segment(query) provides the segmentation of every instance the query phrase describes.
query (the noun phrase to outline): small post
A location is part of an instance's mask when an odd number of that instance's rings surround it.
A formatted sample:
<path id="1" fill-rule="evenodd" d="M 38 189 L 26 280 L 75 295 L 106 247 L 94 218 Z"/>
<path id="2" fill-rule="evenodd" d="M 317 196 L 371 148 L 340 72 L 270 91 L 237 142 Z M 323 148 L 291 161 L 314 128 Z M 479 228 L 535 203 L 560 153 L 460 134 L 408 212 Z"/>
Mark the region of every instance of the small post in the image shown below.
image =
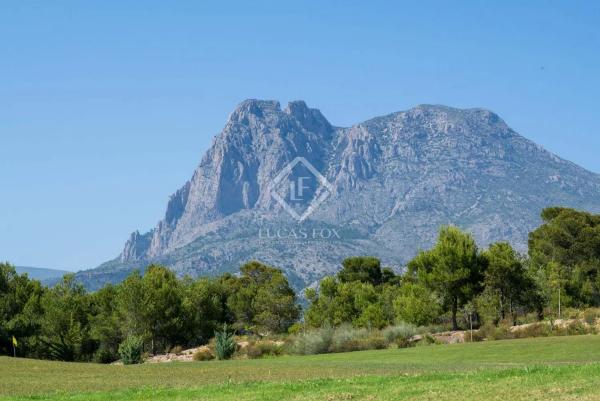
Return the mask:
<path id="1" fill-rule="evenodd" d="M 558 316 L 560 320 L 561 318 L 561 289 L 559 286 L 558 293 Z"/>
<path id="2" fill-rule="evenodd" d="M 470 338 L 471 344 L 473 341 L 473 333 L 472 316 L 472 312 L 469 313 L 470 330 Z"/>

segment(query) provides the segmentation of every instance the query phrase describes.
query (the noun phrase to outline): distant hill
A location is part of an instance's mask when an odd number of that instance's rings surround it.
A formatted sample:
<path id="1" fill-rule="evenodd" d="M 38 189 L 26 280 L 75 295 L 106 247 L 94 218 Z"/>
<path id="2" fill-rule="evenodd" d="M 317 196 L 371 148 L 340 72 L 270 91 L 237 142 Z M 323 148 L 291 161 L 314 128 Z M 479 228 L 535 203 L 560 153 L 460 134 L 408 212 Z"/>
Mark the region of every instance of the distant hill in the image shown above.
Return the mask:
<path id="1" fill-rule="evenodd" d="M 64 275 L 72 272 L 64 270 L 34 267 L 16 266 L 15 269 L 20 274 L 27 273 L 30 278 L 45 282 L 49 280 L 54 281 L 61 278 Z"/>

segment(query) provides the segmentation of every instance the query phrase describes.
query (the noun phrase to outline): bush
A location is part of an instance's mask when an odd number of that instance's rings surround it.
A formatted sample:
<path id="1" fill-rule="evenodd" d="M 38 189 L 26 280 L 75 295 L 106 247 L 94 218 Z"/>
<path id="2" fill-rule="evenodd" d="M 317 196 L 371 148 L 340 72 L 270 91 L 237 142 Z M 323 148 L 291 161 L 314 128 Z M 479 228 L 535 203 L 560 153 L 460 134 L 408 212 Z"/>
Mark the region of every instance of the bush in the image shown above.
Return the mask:
<path id="1" fill-rule="evenodd" d="M 586 323 L 590 325 L 595 325 L 596 321 L 600 316 L 600 309 L 596 308 L 588 308 L 590 309 L 586 309 L 583 313 L 583 318 Z"/>
<path id="2" fill-rule="evenodd" d="M 435 337 L 428 333 L 427 333 L 423 335 L 423 338 L 421 343 L 425 345 L 434 345 L 441 344 L 440 341 L 435 338 Z M 476 335 L 477 331 L 473 331 L 473 341 L 477 341 L 476 339 Z"/>
<path id="3" fill-rule="evenodd" d="M 273 342 L 258 342 L 256 343 L 251 343 L 246 347 L 245 351 L 247 356 L 251 359 L 255 359 L 262 358 L 266 356 L 279 356 L 283 354 L 283 347 Z"/>
<path id="4" fill-rule="evenodd" d="M 411 338 L 417 334 L 417 330 L 415 326 L 407 323 L 402 322 L 397 325 L 386 328 L 383 332 L 383 337 L 389 344 L 396 343 L 399 348 L 405 348 L 411 346 Z"/>
<path id="5" fill-rule="evenodd" d="M 593 334 L 596 332 L 595 331 L 594 327 L 590 327 L 585 325 L 585 324 L 580 321 L 576 320 L 568 324 L 564 330 L 566 333 L 566 335 L 580 335 Z"/>
<path id="6" fill-rule="evenodd" d="M 450 325 L 438 324 L 434 324 L 430 325 L 417 327 L 417 334 L 433 334 L 445 332 L 452 330 Z"/>
<path id="7" fill-rule="evenodd" d="M 570 308 L 563 308 L 561 315 L 562 319 L 579 319 L 580 317 L 580 310 L 573 308 L 568 307 Z"/>
<path id="8" fill-rule="evenodd" d="M 497 327 L 490 323 L 485 323 L 479 330 L 482 337 L 489 340 L 499 340 L 510 339 L 514 338 L 514 334 L 508 326 L 503 326 Z"/>
<path id="9" fill-rule="evenodd" d="M 380 333 L 376 333 L 363 340 L 363 342 L 365 346 L 364 348 L 365 350 L 370 349 L 379 350 L 383 349 L 387 349 L 389 344 L 387 342 Z"/>
<path id="10" fill-rule="evenodd" d="M 118 352 L 124 365 L 137 364 L 142 363 L 143 343 L 143 338 L 139 336 L 128 336 L 119 346 Z"/>
<path id="11" fill-rule="evenodd" d="M 356 329 L 349 325 L 343 325 L 337 328 L 336 328 L 332 336 L 331 343 L 329 347 L 329 352 L 350 352 L 364 349 L 365 345 L 362 340 L 366 339 L 370 333 L 365 329 Z"/>
<path id="12" fill-rule="evenodd" d="M 329 327 L 325 327 L 299 334 L 294 339 L 291 345 L 291 352 L 296 354 L 305 355 L 310 355 L 326 353 L 329 351 L 334 331 L 335 330 Z"/>
<path id="13" fill-rule="evenodd" d="M 215 358 L 211 351 L 207 348 L 201 348 L 194 352 L 192 359 L 195 361 L 207 361 L 211 360 Z"/>
<path id="14" fill-rule="evenodd" d="M 233 355 L 236 349 L 236 343 L 234 339 L 233 333 L 231 333 L 226 323 L 225 325 L 224 323 L 222 331 L 215 331 L 215 352 L 218 360 L 223 360 L 230 359 Z"/>
<path id="15" fill-rule="evenodd" d="M 540 320 L 539 316 L 537 312 L 531 312 L 526 314 L 518 319 L 519 323 L 524 324 L 534 323 L 538 323 Z"/>
<path id="16" fill-rule="evenodd" d="M 480 342 L 485 340 L 484 333 L 480 330 L 473 330 L 472 333 L 469 329 L 464 332 L 464 342 Z"/>
<path id="17" fill-rule="evenodd" d="M 298 322 L 293 324 L 288 328 L 288 334 L 293 335 L 295 335 L 301 332 L 303 328 L 303 324 L 302 324 Z"/>
<path id="18" fill-rule="evenodd" d="M 171 348 L 170 353 L 178 355 L 183 351 L 183 348 L 180 346 L 178 345 Z"/>
<path id="19" fill-rule="evenodd" d="M 525 338 L 546 337 L 551 335 L 551 329 L 550 325 L 542 322 L 537 322 L 539 323 L 534 323 L 527 326 L 514 331 L 514 338 Z"/>
<path id="20" fill-rule="evenodd" d="M 95 354 L 93 360 L 98 363 L 101 363 L 106 364 L 111 363 L 118 359 L 118 355 L 113 352 L 105 347 L 101 346 Z"/>

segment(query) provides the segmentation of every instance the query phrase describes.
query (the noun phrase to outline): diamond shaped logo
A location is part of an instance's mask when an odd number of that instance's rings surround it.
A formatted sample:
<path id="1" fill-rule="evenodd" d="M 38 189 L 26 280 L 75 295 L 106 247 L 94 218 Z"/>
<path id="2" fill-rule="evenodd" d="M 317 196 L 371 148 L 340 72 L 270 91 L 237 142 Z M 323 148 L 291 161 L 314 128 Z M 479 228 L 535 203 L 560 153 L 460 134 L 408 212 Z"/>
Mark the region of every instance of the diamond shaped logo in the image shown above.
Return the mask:
<path id="1" fill-rule="evenodd" d="M 271 196 L 295 219 L 299 222 L 305 221 L 333 192 L 333 187 L 317 169 L 303 157 L 297 157 L 286 165 L 273 180 L 270 187 Z"/>

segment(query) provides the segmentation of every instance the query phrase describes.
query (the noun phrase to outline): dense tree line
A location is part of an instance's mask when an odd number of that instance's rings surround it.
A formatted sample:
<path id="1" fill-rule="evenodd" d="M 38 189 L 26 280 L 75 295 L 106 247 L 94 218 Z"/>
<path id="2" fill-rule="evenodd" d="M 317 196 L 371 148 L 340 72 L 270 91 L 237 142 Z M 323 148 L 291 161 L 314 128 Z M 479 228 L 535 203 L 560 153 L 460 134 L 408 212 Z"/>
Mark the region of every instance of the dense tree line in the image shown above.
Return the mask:
<path id="1" fill-rule="evenodd" d="M 530 234 L 528 257 L 520 255 L 506 242 L 493 243 L 485 251 L 478 248 L 472 236 L 454 227 L 442 227 L 437 242 L 432 249 L 420 252 L 408 264 L 405 272 L 397 277 L 390 269 L 382 269 L 378 260 L 364 257 L 345 259 L 342 270 L 335 276 L 322 279 L 318 291 L 309 288 L 306 295 L 311 304 L 305 314 L 306 324 L 315 327 L 351 323 L 357 327 L 381 327 L 400 321 L 421 325 L 449 322 L 454 330 L 459 328 L 459 316 L 469 315 L 478 324 L 516 324 L 518 316 L 534 312 L 540 320 L 546 314 L 557 318 L 560 308 L 570 306 L 580 308 L 600 306 L 600 216 L 566 208 L 549 208 L 542 212 L 543 225 Z"/>
<path id="2" fill-rule="evenodd" d="M 70 361 L 89 361 L 110 362 L 118 359 L 118 345 L 130 336 L 141 337 L 148 352 L 163 352 L 173 346 L 199 345 L 207 342 L 223 323 L 230 323 L 236 330 L 258 333 L 278 333 L 287 331 L 288 327 L 298 320 L 300 312 L 294 292 L 281 271 L 257 262 L 251 262 L 241 267 L 240 276 L 225 274 L 217 278 L 177 279 L 174 273 L 164 266 L 150 265 L 144 273 L 134 272 L 118 285 L 108 285 L 93 293 L 88 292 L 68 274 L 56 287 L 45 288 L 37 281 L 16 273 L 14 268 L 7 264 L 0 264 L 0 351 L 5 354 L 12 354 L 11 343 L 12 335 L 19 339 L 18 355 Z"/>
<path id="3" fill-rule="evenodd" d="M 442 227 L 436 243 L 431 249 L 419 252 L 400 275 L 382 265 L 378 259 L 366 256 L 346 258 L 338 275 L 324 278 L 317 287 L 306 290 L 308 304 L 302 323 L 296 295 L 281 270 L 253 261 L 241 267 L 239 275 L 225 274 L 215 278 L 179 279 L 166 267 L 151 264 L 143 273 L 136 271 L 118 285 L 108 285 L 90 294 L 69 274 L 55 287 L 47 288 L 23 275 L 18 275 L 10 264 L 0 264 L 0 353 L 12 354 L 11 337 L 19 338 L 18 354 L 22 356 L 67 360 L 110 362 L 118 358 L 119 345 L 127 339 L 142 341 L 146 352 L 162 352 L 175 345 L 192 346 L 206 343 L 224 323 L 239 333 L 290 333 L 301 327 L 334 327 L 349 323 L 358 328 L 379 329 L 402 321 L 416 325 L 447 324 L 455 330 L 464 323 L 466 314 L 477 324 L 516 324 L 520 316 L 534 313 L 540 320 L 545 314 L 557 317 L 559 308 L 600 306 L 600 216 L 565 208 L 549 208 L 542 212 L 543 225 L 530 234 L 528 256 L 520 255 L 506 242 L 495 243 L 481 251 L 471 236 L 455 227 Z"/>

